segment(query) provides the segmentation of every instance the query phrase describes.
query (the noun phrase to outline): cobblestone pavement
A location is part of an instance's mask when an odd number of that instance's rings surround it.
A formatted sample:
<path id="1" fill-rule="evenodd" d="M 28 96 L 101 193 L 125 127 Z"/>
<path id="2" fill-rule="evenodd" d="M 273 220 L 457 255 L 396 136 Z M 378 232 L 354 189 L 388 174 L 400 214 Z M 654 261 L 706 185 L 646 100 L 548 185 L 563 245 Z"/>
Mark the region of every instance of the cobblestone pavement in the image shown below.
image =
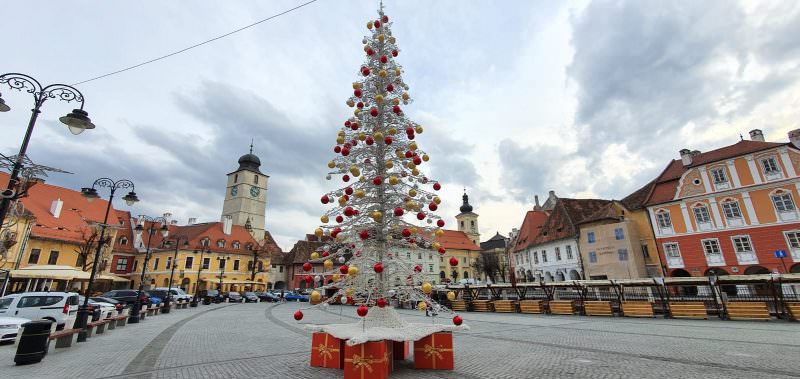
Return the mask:
<path id="1" fill-rule="evenodd" d="M 620 378 L 771 378 L 800 377 L 800 324 L 780 322 L 739 322 L 583 317 L 480 313 L 464 313 L 462 317 L 472 330 L 455 334 L 456 368 L 453 372 L 413 370 L 410 361 L 397 365 L 392 378 Z M 13 364 L 14 346 L 0 346 L 0 378 L 341 378 L 341 371 L 309 367 L 310 335 L 291 316 L 299 305 L 259 303 L 203 306 L 148 318 L 138 325 L 128 325 L 67 349 L 59 349 L 51 353 L 39 364 L 18 367 Z M 353 307 L 330 307 L 327 311 L 307 310 L 303 323 L 348 322 L 355 320 Z M 433 322 L 418 312 L 403 310 L 404 315 L 416 322 Z"/>

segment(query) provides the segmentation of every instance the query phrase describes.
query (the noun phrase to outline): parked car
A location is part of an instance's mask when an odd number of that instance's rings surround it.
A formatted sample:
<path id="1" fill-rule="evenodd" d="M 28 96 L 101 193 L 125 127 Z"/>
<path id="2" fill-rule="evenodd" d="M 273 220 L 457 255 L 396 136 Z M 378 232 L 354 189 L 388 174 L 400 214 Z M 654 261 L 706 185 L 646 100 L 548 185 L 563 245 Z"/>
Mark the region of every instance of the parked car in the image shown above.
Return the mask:
<path id="1" fill-rule="evenodd" d="M 158 306 L 158 305 L 163 303 L 163 298 L 160 297 L 152 294 L 151 295 L 150 291 L 146 291 L 147 294 L 149 298 L 149 303 L 148 305 L 154 306 Z"/>
<path id="2" fill-rule="evenodd" d="M 167 287 L 159 287 L 155 290 L 169 291 L 173 300 L 177 302 L 187 302 L 191 301 L 193 297 L 185 292 L 180 288 L 173 287 L 168 289 Z"/>
<path id="3" fill-rule="evenodd" d="M 105 297 L 90 297 L 90 300 L 98 302 L 106 303 L 111 304 L 115 307 L 115 309 L 118 313 L 123 311 L 124 307 L 125 307 L 123 303 L 117 300 Z"/>
<path id="4" fill-rule="evenodd" d="M 150 296 L 152 300 L 152 297 L 155 297 L 164 301 L 166 300 L 168 294 L 169 293 L 165 290 L 153 289 L 155 290 L 148 290 L 147 292 Z"/>
<path id="5" fill-rule="evenodd" d="M 57 328 L 62 329 L 66 325 L 71 327 L 74 322 L 77 313 L 79 302 L 79 298 L 77 293 L 68 292 L 26 292 L 28 293 L 11 294 L 0 299 L 0 316 L 25 318 L 31 320 L 46 319 L 56 322 Z"/>
<path id="6" fill-rule="evenodd" d="M 288 291 L 287 290 L 284 294 L 284 299 L 287 301 L 309 302 L 309 296 L 296 293 Z"/>
<path id="7" fill-rule="evenodd" d="M 134 290 L 113 290 L 103 294 L 102 297 L 110 298 L 121 302 L 125 305 L 133 305 L 136 301 L 138 291 Z M 143 291 L 140 298 L 140 305 L 146 305 L 150 304 L 150 299 L 146 292 Z"/>
<path id="8" fill-rule="evenodd" d="M 280 301 L 280 296 L 275 294 L 271 292 L 256 292 L 256 294 L 262 301 L 271 302 L 276 302 Z"/>
<path id="9" fill-rule="evenodd" d="M 244 302 L 248 303 L 253 302 L 258 302 L 259 298 L 255 293 L 251 292 L 246 292 L 243 294 Z"/>
<path id="10" fill-rule="evenodd" d="M 95 317 L 92 319 L 98 318 L 96 319 L 108 318 L 113 317 L 116 313 L 116 308 L 113 304 L 102 302 L 95 301 L 90 298 L 88 304 L 92 309 L 92 313 Z M 85 297 L 81 295 L 79 297 L 79 306 L 83 304 Z"/>
<path id="11" fill-rule="evenodd" d="M 244 300 L 242 296 L 242 295 L 237 292 L 233 291 L 226 293 L 226 297 L 228 300 L 228 302 L 243 302 Z"/>
<path id="12" fill-rule="evenodd" d="M 225 297 L 217 290 L 201 290 L 198 297 L 203 300 L 203 304 L 220 303 L 224 301 Z"/>
<path id="13" fill-rule="evenodd" d="M 29 319 L 16 317 L 0 317 L 0 343 L 7 343 L 15 341 L 18 334 L 22 332 L 22 324 L 30 321 Z"/>

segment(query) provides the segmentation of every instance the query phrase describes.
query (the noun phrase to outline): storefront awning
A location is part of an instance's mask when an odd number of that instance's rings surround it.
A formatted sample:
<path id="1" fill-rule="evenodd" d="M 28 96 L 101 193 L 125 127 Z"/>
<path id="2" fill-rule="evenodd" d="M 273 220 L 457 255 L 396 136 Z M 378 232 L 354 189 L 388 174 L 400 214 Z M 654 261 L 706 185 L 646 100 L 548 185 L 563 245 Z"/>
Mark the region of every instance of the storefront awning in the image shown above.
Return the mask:
<path id="1" fill-rule="evenodd" d="M 69 266 L 51 265 L 32 265 L 20 269 L 12 270 L 11 275 L 12 278 L 28 279 L 44 279 L 67 280 L 89 280 L 91 273 L 82 271 L 74 267 Z"/>

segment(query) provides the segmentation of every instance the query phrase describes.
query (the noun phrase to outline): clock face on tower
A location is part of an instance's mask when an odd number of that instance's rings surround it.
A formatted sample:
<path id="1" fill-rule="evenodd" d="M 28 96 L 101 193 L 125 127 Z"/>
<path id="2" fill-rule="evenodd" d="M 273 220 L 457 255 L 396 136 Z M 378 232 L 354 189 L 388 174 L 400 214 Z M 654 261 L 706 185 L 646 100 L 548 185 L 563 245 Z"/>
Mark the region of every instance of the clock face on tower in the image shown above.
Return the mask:
<path id="1" fill-rule="evenodd" d="M 260 193 L 260 189 L 258 187 L 252 186 L 251 185 L 250 192 L 251 196 L 254 197 L 258 197 L 259 193 Z"/>
<path id="2" fill-rule="evenodd" d="M 231 192 L 231 196 L 237 196 L 238 192 L 238 186 L 232 186 L 231 189 L 230 194 Z"/>

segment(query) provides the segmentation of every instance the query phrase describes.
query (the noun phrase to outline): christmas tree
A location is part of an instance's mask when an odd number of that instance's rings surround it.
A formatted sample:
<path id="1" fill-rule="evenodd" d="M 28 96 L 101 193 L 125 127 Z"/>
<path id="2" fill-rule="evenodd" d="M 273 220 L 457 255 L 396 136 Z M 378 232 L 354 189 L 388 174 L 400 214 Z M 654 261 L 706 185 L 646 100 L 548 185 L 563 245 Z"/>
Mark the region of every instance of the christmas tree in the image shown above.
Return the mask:
<path id="1" fill-rule="evenodd" d="M 401 256 L 398 252 L 434 251 L 444 255 L 445 250 L 436 239 L 443 234 L 444 221 L 434 213 L 442 202 L 436 194 L 441 188 L 440 183 L 430 178 L 421 170 L 431 158 L 417 144 L 417 136 L 423 133 L 423 127 L 407 117 L 403 108 L 412 102 L 408 92 L 409 87 L 403 80 L 403 69 L 394 59 L 401 53 L 391 30 L 391 22 L 380 8 L 378 19 L 367 23 L 369 34 L 362 40 L 365 59 L 358 72 L 359 79 L 352 84 L 353 93 L 345 103 L 353 109 L 353 116 L 345 120 L 336 137 L 335 156 L 328 164 L 327 180 L 342 181 L 344 187 L 323 195 L 320 202 L 333 206 L 321 218 L 322 226 L 315 230 L 316 235 L 329 241 L 321 250 L 311 254 L 309 262 L 304 264 L 305 281 L 316 289 L 311 294 L 311 301 L 322 306 L 337 302 L 355 304 L 361 320 L 357 324 L 324 326 L 318 329 L 347 339 L 353 344 L 375 339 L 414 340 L 438 331 L 458 329 L 462 318 L 454 316 L 452 322 L 456 325 L 410 324 L 401 319 L 390 303 L 411 303 L 421 310 L 429 309 L 439 314 L 453 313 L 432 299 L 433 285 L 426 281 L 420 265 Z M 313 263 L 322 263 L 323 270 L 315 272 Z M 297 320 L 304 318 L 301 310 L 294 313 Z M 322 301 L 322 293 L 334 294 Z"/>

